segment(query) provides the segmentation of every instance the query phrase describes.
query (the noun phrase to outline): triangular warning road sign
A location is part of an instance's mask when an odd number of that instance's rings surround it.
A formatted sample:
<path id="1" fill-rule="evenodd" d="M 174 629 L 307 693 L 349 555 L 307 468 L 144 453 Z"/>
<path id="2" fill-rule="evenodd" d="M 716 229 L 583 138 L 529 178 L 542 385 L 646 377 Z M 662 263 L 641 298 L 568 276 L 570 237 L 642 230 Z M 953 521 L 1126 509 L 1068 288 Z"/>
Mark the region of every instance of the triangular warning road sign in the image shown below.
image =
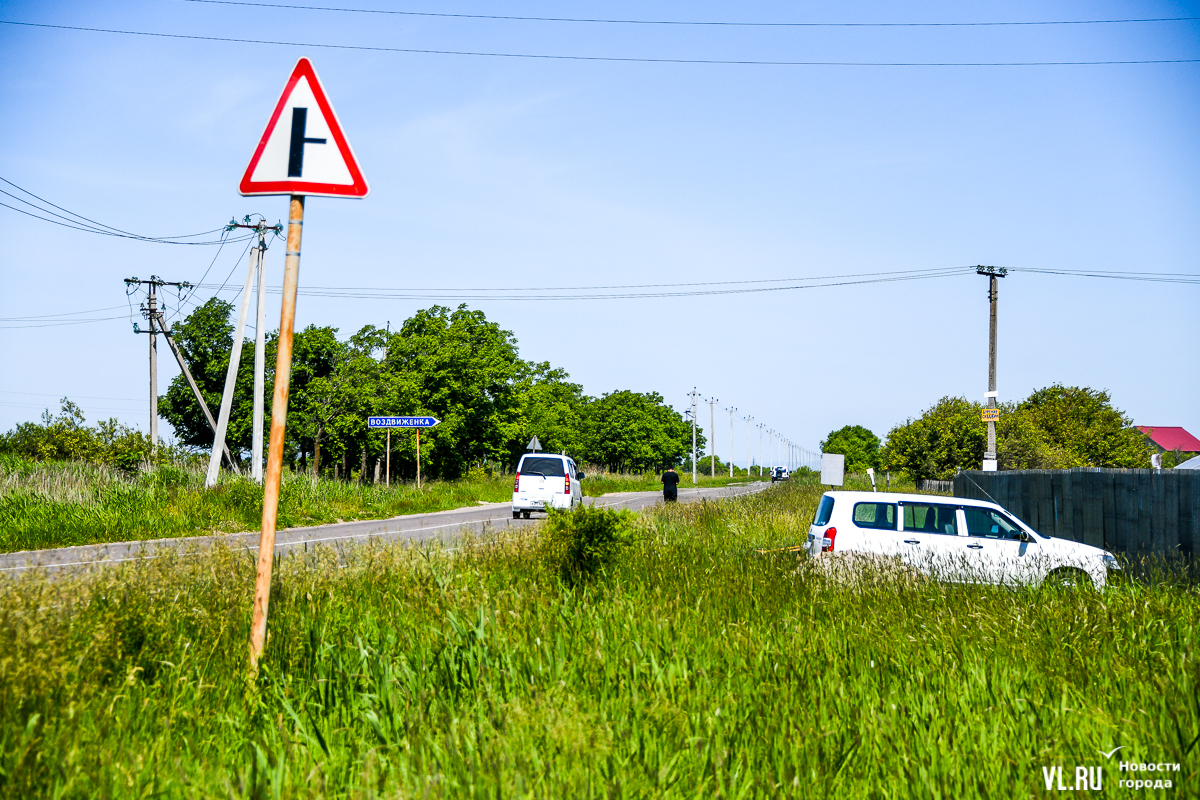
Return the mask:
<path id="1" fill-rule="evenodd" d="M 239 190 L 242 195 L 316 195 L 359 198 L 367 195 L 369 188 L 310 61 L 302 56 L 295 66 L 240 183 Z"/>
<path id="2" fill-rule="evenodd" d="M 535 452 L 540 451 L 542 448 L 538 439 L 536 435 L 534 435 L 528 445 L 526 449 Z"/>

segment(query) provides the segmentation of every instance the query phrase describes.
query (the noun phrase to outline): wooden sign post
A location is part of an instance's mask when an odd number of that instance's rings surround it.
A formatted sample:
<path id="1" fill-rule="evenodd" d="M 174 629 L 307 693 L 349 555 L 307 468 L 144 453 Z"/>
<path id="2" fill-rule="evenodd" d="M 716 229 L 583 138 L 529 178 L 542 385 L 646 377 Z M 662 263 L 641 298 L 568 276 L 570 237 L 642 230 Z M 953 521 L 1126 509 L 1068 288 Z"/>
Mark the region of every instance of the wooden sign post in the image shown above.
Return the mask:
<path id="1" fill-rule="evenodd" d="M 262 522 L 259 545 L 250 642 L 250 669 L 256 670 L 266 643 L 268 611 L 283 463 L 283 454 L 305 202 L 306 195 L 358 198 L 365 197 L 369 189 L 351 149 L 310 61 L 302 57 L 296 64 L 238 187 L 242 195 L 290 195 L 286 256 L 269 445 L 264 486 Z"/>

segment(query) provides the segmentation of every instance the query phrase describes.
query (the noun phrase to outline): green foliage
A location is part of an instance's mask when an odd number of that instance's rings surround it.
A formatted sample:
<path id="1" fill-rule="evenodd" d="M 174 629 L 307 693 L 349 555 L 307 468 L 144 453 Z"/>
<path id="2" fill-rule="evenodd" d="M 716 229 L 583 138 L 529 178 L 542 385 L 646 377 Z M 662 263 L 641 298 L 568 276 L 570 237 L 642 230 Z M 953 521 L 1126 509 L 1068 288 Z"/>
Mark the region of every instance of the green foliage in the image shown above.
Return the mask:
<path id="1" fill-rule="evenodd" d="M 214 297 L 192 311 L 185 321 L 173 325 L 172 334 L 214 418 L 218 415 L 233 341 L 232 304 Z M 185 377 L 180 373 L 172 381 L 164 395 L 159 398 L 159 415 L 173 426 L 180 442 L 187 447 L 212 449 L 213 433 Z M 243 341 L 226 439 L 235 454 L 250 448 L 252 425 L 254 342 L 252 338 Z M 275 338 L 271 335 L 266 369 L 268 398 L 272 390 L 275 359 Z"/>
<path id="2" fill-rule="evenodd" d="M 1041 796 L 1046 765 L 1104 764 L 1106 786 L 1116 784 L 1116 765 L 1095 755 L 1124 743 L 1123 761 L 1182 763 L 1171 777 L 1186 797 L 1200 778 L 1192 741 L 1200 727 L 1195 645 L 1200 638 L 1200 594 L 1174 574 L 1098 593 L 940 585 L 867 574 L 852 583 L 833 580 L 784 551 L 806 530 L 822 487 L 792 482 L 738 501 L 672 505 L 643 515 L 639 534 L 608 567 L 608 577 L 564 591 L 554 567 L 537 558 L 537 539 L 496 537 L 446 553 L 403 547 L 324 548 L 279 560 L 272 584 L 267 652 L 252 692 L 244 690 L 255 558 L 225 548 L 145 560 L 88 574 L 28 575 L 0 582 L 0 798 L 380 797 L 988 798 Z"/>
<path id="3" fill-rule="evenodd" d="M 618 390 L 589 403 L 586 410 L 584 461 L 603 464 L 615 471 L 641 472 L 679 464 L 691 448 L 691 427 L 680 414 L 668 407 L 658 392 L 639 393 Z"/>
<path id="4" fill-rule="evenodd" d="M 133 476 L 100 464 L 77 462 L 36 462 L 12 456 L 0 458 L 0 552 L 111 542 L 259 530 L 262 508 L 263 487 L 243 477 L 224 475 L 214 489 L 205 490 L 202 466 L 181 467 L 168 464 Z M 374 519 L 472 506 L 480 502 L 502 502 L 512 497 L 512 478 L 485 476 L 471 483 L 430 481 L 418 491 L 413 484 L 365 485 L 284 472 L 279 509 L 279 527 L 297 527 L 361 519 Z"/>
<path id="5" fill-rule="evenodd" d="M 952 478 L 960 468 L 975 468 L 981 463 L 987 440 L 986 426 L 980 422 L 980 406 L 963 398 L 945 397 L 916 420 L 910 419 L 905 423 L 892 429 L 888 436 L 881 458 L 886 468 L 905 471 L 914 481 L 930 479 L 946 480 Z"/>
<path id="6" fill-rule="evenodd" d="M 1042 433 L 1048 457 L 1069 467 L 1081 466 L 1135 468 L 1148 468 L 1150 450 L 1143 434 L 1134 427 L 1132 419 L 1111 405 L 1109 392 L 1056 384 L 1032 394 L 1017 407 L 1016 415 L 1026 417 L 1032 426 Z"/>
<path id="7" fill-rule="evenodd" d="M 601 572 L 611 566 L 619 552 L 632 541 L 635 515 L 629 511 L 619 511 L 584 505 L 569 511 L 552 509 L 543 530 L 544 551 L 547 557 L 565 581 L 572 584 L 593 579 Z"/>
<path id="8" fill-rule="evenodd" d="M 23 423 L 6 434 L 0 435 L 0 452 L 38 461 L 57 460 L 72 460 L 114 466 L 129 473 L 158 462 L 166 450 L 161 448 L 159 456 L 153 455 L 150 437 L 113 419 L 99 422 L 94 428 L 88 427 L 82 410 L 67 398 L 62 398 L 59 416 L 53 417 L 48 410 L 43 413 L 41 424 Z"/>
<path id="9" fill-rule="evenodd" d="M 845 471 L 850 472 L 864 472 L 868 467 L 877 469 L 881 466 L 880 453 L 880 440 L 867 428 L 857 425 L 848 425 L 830 433 L 825 440 L 820 443 L 820 450 L 824 453 L 837 453 L 845 455 Z"/>
<path id="10" fill-rule="evenodd" d="M 1036 391 L 1019 404 L 1002 404 L 997 433 L 999 469 L 1061 469 L 1084 466 L 1126 468 L 1146 468 L 1150 451 L 1141 433 L 1133 426 L 1131 419 L 1112 406 L 1108 392 L 1059 384 Z M 916 420 L 910 419 L 890 432 L 881 458 L 889 469 L 902 470 L 915 480 L 952 478 L 958 469 L 979 469 L 986 448 L 987 426 L 981 419 L 982 405 L 960 398 L 945 397 Z"/>

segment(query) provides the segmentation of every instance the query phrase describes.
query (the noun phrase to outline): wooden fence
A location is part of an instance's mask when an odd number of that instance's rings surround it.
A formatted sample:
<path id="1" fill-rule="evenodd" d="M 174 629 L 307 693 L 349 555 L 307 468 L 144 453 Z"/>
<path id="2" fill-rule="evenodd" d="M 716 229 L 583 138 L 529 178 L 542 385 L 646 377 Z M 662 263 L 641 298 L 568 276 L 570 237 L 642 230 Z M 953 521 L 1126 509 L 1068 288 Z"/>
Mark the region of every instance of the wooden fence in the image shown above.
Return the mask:
<path id="1" fill-rule="evenodd" d="M 1076 468 L 1064 470 L 1033 470 L 994 472 L 966 471 L 954 478 L 954 496 L 993 501 L 1011 511 L 1038 532 L 1132 555 L 1175 555 L 1200 553 L 1200 470 L 1178 470 Z"/>

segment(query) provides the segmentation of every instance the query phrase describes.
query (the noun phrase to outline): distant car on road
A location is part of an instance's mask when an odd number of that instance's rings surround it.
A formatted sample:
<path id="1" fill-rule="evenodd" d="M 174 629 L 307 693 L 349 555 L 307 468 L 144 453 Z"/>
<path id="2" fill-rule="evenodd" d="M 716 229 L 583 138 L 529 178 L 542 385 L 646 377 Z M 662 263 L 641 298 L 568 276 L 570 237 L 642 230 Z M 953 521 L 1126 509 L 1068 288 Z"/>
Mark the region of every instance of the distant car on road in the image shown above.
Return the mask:
<path id="1" fill-rule="evenodd" d="M 1119 566 L 1114 556 L 1102 549 L 1074 541 L 1053 538 L 1038 533 L 997 504 L 966 499 L 928 495 L 847 491 L 833 491 L 823 494 L 808 536 L 808 552 L 816 559 L 835 558 L 842 554 L 855 554 L 898 562 L 916 571 L 943 581 L 1003 585 L 1040 585 L 1047 580 L 1067 586 L 1092 586 L 1102 590 Z"/>
<path id="2" fill-rule="evenodd" d="M 513 519 L 521 517 L 529 518 L 532 511 L 544 511 L 550 508 L 571 509 L 583 502 L 580 481 L 585 477 L 572 459 L 564 455 L 542 454 L 524 454 L 518 463 L 512 500 Z"/>
<path id="3" fill-rule="evenodd" d="M 780 466 L 772 468 L 771 477 L 772 482 L 787 480 L 790 478 L 790 472 L 786 467 Z"/>

